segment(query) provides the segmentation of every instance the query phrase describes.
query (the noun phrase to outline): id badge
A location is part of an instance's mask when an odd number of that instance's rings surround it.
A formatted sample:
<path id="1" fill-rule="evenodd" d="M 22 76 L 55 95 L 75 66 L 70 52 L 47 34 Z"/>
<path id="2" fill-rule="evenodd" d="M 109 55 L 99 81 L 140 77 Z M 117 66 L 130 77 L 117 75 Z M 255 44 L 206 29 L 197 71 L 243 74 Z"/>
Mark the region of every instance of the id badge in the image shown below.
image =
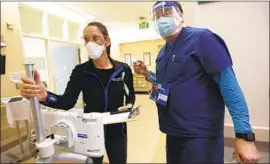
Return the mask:
<path id="1" fill-rule="evenodd" d="M 160 84 L 158 83 L 153 85 L 152 90 L 150 95 L 150 99 L 163 106 L 166 107 L 167 103 L 168 95 L 169 97 L 170 85 L 168 84 Z"/>

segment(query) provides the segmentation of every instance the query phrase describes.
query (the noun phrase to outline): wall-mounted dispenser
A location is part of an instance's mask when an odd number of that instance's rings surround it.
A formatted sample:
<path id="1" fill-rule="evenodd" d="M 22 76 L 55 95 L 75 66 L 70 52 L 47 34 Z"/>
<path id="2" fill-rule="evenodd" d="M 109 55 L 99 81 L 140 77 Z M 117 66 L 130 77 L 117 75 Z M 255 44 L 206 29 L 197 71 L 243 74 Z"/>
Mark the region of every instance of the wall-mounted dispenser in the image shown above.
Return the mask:
<path id="1" fill-rule="evenodd" d="M 4 75 L 6 71 L 6 59 L 5 50 L 7 45 L 5 41 L 4 42 L 4 38 L 2 34 L 1 35 L 1 50 L 0 65 L 0 75 Z"/>

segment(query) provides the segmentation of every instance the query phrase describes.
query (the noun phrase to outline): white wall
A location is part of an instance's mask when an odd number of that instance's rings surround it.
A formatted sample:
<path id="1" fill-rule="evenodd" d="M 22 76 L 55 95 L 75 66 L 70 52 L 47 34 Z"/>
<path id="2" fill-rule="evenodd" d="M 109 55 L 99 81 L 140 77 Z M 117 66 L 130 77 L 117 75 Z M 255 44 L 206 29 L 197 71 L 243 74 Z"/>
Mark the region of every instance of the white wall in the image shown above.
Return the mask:
<path id="1" fill-rule="evenodd" d="M 119 49 L 119 43 L 123 43 L 139 41 L 148 40 L 160 39 L 161 37 L 157 35 L 153 22 L 150 19 L 149 22 L 150 25 L 149 29 L 143 30 L 139 30 L 138 28 L 138 24 L 122 26 L 121 27 L 117 26 L 110 28 L 111 29 L 108 28 L 112 42 L 112 49 L 111 47 L 112 57 L 113 57 L 117 59 L 118 58 L 120 54 Z M 184 12 L 184 16 L 185 26 L 192 26 L 194 21 L 194 6 L 197 4 L 194 2 L 181 2 Z"/>
<path id="2" fill-rule="evenodd" d="M 268 2 L 215 2 L 202 5 L 196 5 L 194 12 L 194 26 L 205 27 L 210 29 L 223 37 L 227 44 L 233 59 L 235 71 L 240 84 L 246 97 L 251 117 L 251 122 L 253 126 L 269 127 L 269 6 Z M 227 111 L 225 122 L 231 124 L 232 122 Z"/>
<path id="3" fill-rule="evenodd" d="M 155 30 L 154 26 L 152 22 L 148 22 L 150 23 L 150 27 L 149 29 L 141 30 L 138 27 L 138 25 L 134 24 L 134 26 L 127 26 L 123 27 L 120 29 L 108 29 L 110 34 L 112 44 L 111 51 L 112 57 L 116 59 L 120 56 L 119 48 L 119 44 L 122 43 L 132 42 L 137 41 L 150 40 L 160 38 L 157 34 Z"/>

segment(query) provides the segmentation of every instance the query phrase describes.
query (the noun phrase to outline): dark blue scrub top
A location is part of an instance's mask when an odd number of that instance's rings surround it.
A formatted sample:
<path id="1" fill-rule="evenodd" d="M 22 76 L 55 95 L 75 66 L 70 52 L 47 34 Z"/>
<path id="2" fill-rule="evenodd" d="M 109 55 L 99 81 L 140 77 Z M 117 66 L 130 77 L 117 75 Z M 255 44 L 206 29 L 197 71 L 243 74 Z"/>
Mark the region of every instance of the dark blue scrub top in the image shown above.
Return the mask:
<path id="1" fill-rule="evenodd" d="M 228 66 L 232 66 L 232 61 L 226 45 L 222 38 L 206 29 L 188 27 L 184 27 L 174 42 L 167 43 L 159 52 L 156 62 L 156 69 L 157 81 L 164 83 L 169 83 L 171 86 L 167 106 L 163 107 L 157 104 L 159 117 L 160 130 L 166 134 L 187 137 L 197 137 L 214 136 L 223 134 L 225 105 L 218 85 L 213 79 L 213 77 L 217 76 Z"/>

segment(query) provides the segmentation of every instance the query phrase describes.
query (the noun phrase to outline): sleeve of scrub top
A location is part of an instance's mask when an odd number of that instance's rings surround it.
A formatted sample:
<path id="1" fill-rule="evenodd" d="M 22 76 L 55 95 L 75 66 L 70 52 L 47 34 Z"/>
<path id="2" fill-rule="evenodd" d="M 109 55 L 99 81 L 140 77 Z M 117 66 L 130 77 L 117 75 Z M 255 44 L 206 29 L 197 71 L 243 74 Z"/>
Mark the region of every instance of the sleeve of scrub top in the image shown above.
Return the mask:
<path id="1" fill-rule="evenodd" d="M 249 115 L 248 108 L 244 95 L 242 91 L 235 75 L 232 67 L 229 66 L 225 68 L 225 69 L 220 75 L 215 77 L 215 81 L 219 84 L 220 90 L 223 97 L 225 103 L 233 120 L 235 133 L 247 133 L 252 132 L 252 129 L 250 124 L 249 123 Z"/>
<path id="2" fill-rule="evenodd" d="M 250 131 L 249 118 L 248 109 L 244 98 L 242 92 L 238 92 L 241 90 L 237 82 L 236 78 L 227 78 L 228 74 L 226 70 L 227 67 L 231 68 L 232 62 L 225 48 L 211 32 L 205 31 L 200 35 L 198 42 L 197 50 L 199 55 L 198 58 L 204 70 L 215 79 L 222 78 L 219 85 L 225 103 L 233 120 L 235 132 L 238 133 L 244 133 Z M 231 84 L 235 84 L 233 86 L 236 87 L 233 91 L 232 87 L 229 83 L 228 79 L 230 80 L 234 80 L 234 82 L 231 81 Z"/>
<path id="3" fill-rule="evenodd" d="M 78 70 L 78 66 L 76 66 L 72 72 L 71 77 L 70 75 L 70 80 L 67 85 L 67 86 L 63 95 L 58 95 L 51 92 L 47 91 L 48 95 L 48 97 L 46 101 L 44 102 L 39 102 L 42 104 L 49 107 L 59 109 L 68 110 L 74 107 L 77 101 L 79 95 L 81 91 L 80 83 L 81 81 L 80 70 Z"/>
<path id="4" fill-rule="evenodd" d="M 212 75 L 219 75 L 219 73 L 223 71 L 227 66 L 231 66 L 232 62 L 225 48 L 221 43 L 215 36 L 215 35 L 208 30 L 205 30 L 201 32 L 199 37 L 198 38 L 196 50 L 198 55 L 197 56 L 202 66 L 207 74 Z"/>
<path id="5" fill-rule="evenodd" d="M 130 67 L 128 65 L 127 68 L 125 79 L 124 79 L 129 91 L 129 93 L 130 94 L 126 95 L 126 100 L 125 104 L 128 105 L 126 104 L 130 104 L 134 105 L 135 101 L 135 93 L 133 83 L 133 75 Z"/>
<path id="6" fill-rule="evenodd" d="M 154 72 L 150 71 L 149 74 L 148 78 L 147 76 L 146 79 L 147 81 L 153 84 L 156 83 L 156 74 Z"/>

